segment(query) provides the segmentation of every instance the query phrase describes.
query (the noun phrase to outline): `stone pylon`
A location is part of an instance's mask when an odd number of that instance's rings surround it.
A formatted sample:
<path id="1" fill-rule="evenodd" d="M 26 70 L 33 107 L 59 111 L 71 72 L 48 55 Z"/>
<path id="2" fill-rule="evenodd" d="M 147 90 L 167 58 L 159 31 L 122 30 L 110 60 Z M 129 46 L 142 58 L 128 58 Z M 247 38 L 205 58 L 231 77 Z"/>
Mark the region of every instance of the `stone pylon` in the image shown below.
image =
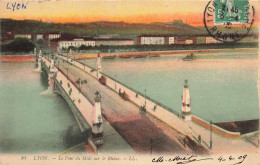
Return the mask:
<path id="1" fill-rule="evenodd" d="M 92 115 L 92 139 L 96 146 L 104 144 L 103 143 L 103 123 L 101 111 L 101 107 L 100 100 L 101 102 L 101 97 L 99 93 L 100 92 L 96 92 L 95 103 L 94 102 L 94 107 Z"/>
<path id="2" fill-rule="evenodd" d="M 97 69 L 97 78 L 100 79 L 101 77 L 101 73 L 100 73 L 102 68 L 101 65 L 101 60 L 100 53 L 98 53 L 97 58 L 96 71 Z"/>
<path id="3" fill-rule="evenodd" d="M 51 59 L 49 70 L 48 77 L 49 88 L 47 88 L 52 90 L 53 93 L 55 89 L 55 85 L 54 82 L 55 84 L 54 78 L 55 80 L 55 73 L 56 75 L 55 70 L 54 61 L 55 60 Z"/>
<path id="4" fill-rule="evenodd" d="M 33 71 L 40 72 L 41 72 L 41 68 L 42 70 L 41 66 L 42 56 L 41 49 L 38 54 L 37 65 L 39 66 Z M 36 49 L 36 48 L 35 47 L 35 49 Z"/>
<path id="5" fill-rule="evenodd" d="M 69 54 L 69 62 L 72 63 L 73 59 L 72 54 L 72 50 L 70 48 L 69 52 L 70 56 Z"/>
<path id="6" fill-rule="evenodd" d="M 183 89 L 182 104 L 182 108 L 181 106 L 182 111 L 181 113 L 181 117 L 186 120 L 191 120 L 191 106 L 190 95 L 189 88 L 187 82 L 188 84 L 188 80 L 185 80 L 185 84 Z"/>

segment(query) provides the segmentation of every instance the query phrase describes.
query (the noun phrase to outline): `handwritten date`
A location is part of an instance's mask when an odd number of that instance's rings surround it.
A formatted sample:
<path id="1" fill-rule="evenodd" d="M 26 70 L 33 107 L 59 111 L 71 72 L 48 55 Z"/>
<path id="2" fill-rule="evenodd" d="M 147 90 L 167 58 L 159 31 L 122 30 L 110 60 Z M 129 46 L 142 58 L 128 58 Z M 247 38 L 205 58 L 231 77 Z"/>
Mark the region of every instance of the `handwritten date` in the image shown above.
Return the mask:
<path id="1" fill-rule="evenodd" d="M 155 158 L 152 159 L 153 164 L 154 163 L 171 162 L 175 162 L 177 164 L 186 164 L 194 162 L 203 161 L 214 161 L 214 159 L 211 157 L 201 157 L 194 155 L 189 155 L 185 156 L 175 156 L 171 158 L 165 158 L 162 156 Z M 246 155 L 247 154 L 236 157 L 232 156 L 225 157 L 227 156 L 221 156 L 216 160 L 215 158 L 215 162 L 216 161 L 220 163 L 228 162 L 232 164 L 233 165 L 242 164 L 246 158 L 248 156 Z"/>

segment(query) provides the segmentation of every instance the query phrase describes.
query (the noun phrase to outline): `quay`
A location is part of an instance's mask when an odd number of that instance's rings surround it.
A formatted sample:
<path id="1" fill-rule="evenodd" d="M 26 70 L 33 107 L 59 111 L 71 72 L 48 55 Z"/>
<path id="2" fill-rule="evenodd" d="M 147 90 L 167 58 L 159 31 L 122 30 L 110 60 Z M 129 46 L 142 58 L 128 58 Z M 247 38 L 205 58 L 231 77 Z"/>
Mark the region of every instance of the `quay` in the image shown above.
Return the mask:
<path id="1" fill-rule="evenodd" d="M 102 115 L 110 124 L 136 152 L 147 153 L 174 153 L 185 154 L 189 153 L 204 154 L 218 154 L 226 152 L 231 153 L 235 153 L 239 151 L 250 152 L 256 152 L 258 148 L 246 141 L 236 133 L 230 133 L 224 130 L 221 130 L 216 127 L 211 128 L 213 132 L 208 130 L 208 124 L 202 127 L 200 122 L 205 123 L 205 122 L 198 118 L 194 117 L 190 121 L 181 119 L 179 114 L 166 110 L 169 108 L 158 104 L 152 100 L 147 99 L 141 94 L 137 97 L 136 93 L 100 71 L 98 66 L 97 69 L 92 68 L 70 58 L 62 55 L 56 55 L 57 59 L 55 62 L 56 66 L 58 72 L 67 73 L 65 77 L 75 84 L 78 79 L 87 80 L 87 84 L 78 86 L 79 91 L 92 105 L 95 101 L 94 98 L 96 90 L 102 95 L 101 107 Z M 125 100 L 119 96 L 120 92 L 124 92 L 128 94 L 130 101 Z M 103 77 L 106 77 L 106 84 L 102 84 L 97 80 Z M 140 110 L 140 105 L 145 105 L 146 111 Z M 109 141 L 105 141 L 104 143 L 109 143 Z M 213 144 L 211 144 L 213 139 Z M 102 151 L 102 146 L 100 148 Z"/>
<path id="2" fill-rule="evenodd" d="M 165 51 L 154 51 L 136 52 L 120 52 L 106 53 L 102 53 L 102 57 L 108 58 L 109 59 L 113 59 L 117 57 L 125 58 L 129 58 L 133 57 L 137 58 L 144 57 L 157 57 L 166 55 L 183 54 L 183 53 L 187 54 L 194 53 L 200 53 L 215 52 L 219 52 L 224 50 L 227 52 L 231 52 L 234 50 L 232 49 L 203 49 L 199 50 L 183 50 Z M 96 52 L 91 52 L 87 53 L 73 53 L 73 59 L 77 60 L 90 59 L 96 58 L 97 54 Z M 236 50 L 242 50 L 240 51 L 247 50 L 251 50 L 255 48 L 239 48 Z"/>

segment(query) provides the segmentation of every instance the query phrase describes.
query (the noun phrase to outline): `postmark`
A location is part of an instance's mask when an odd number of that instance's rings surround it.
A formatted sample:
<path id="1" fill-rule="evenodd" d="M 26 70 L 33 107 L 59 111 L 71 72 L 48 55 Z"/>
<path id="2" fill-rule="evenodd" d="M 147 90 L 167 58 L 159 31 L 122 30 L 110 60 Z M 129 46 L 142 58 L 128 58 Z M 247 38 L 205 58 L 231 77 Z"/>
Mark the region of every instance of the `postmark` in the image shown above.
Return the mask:
<path id="1" fill-rule="evenodd" d="M 254 22 L 255 12 L 254 6 L 250 5 L 248 0 L 213 0 L 209 1 L 204 11 L 204 25 L 210 36 L 212 36 L 212 37 L 220 42 L 235 42 L 241 40 L 246 37 L 249 33 L 251 29 Z"/>

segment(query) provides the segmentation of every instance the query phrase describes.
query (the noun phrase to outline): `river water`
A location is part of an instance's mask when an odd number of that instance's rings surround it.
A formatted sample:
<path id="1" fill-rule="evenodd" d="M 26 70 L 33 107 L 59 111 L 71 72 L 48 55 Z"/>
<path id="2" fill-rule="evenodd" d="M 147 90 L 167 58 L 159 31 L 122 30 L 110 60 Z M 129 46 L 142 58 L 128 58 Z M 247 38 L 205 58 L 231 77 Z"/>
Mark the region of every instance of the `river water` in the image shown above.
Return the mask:
<path id="1" fill-rule="evenodd" d="M 247 120 L 254 119 L 258 119 L 259 113 L 257 86 L 257 73 L 258 68 L 257 63 L 257 50 L 232 52 L 202 53 L 196 53 L 198 59 L 193 61 L 183 61 L 180 59 L 187 54 L 183 54 L 168 56 L 164 56 L 153 58 L 139 58 L 125 59 L 117 58 L 113 60 L 102 60 L 102 71 L 121 82 L 122 82 L 143 94 L 146 88 L 146 95 L 170 107 L 176 111 L 181 112 L 181 97 L 185 79 L 188 79 L 191 97 L 191 110 L 193 114 L 207 121 L 220 122 Z M 85 63 L 92 67 L 95 67 L 96 59 L 86 60 Z"/>
<path id="2" fill-rule="evenodd" d="M 45 72 L 40 73 L 34 72 L 35 66 L 35 62 L 23 62 L 19 63 L 0 63 L 0 153 L 59 153 L 81 142 L 80 130 L 76 121 L 69 107 L 65 101 L 61 96 L 43 96 L 41 93 L 46 90 L 48 86 L 47 75 Z"/>

